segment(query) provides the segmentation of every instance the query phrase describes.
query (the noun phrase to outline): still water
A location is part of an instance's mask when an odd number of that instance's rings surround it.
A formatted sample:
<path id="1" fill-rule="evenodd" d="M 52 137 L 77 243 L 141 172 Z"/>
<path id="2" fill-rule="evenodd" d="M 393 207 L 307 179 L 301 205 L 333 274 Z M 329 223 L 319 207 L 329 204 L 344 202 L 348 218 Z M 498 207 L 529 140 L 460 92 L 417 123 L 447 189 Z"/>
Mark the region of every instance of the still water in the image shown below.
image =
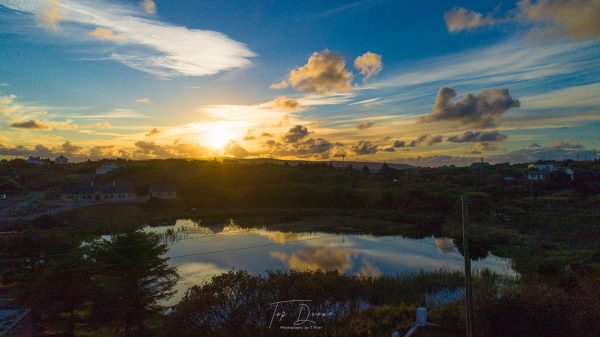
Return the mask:
<path id="1" fill-rule="evenodd" d="M 299 270 L 336 270 L 350 275 L 359 274 L 371 276 L 382 275 L 393 275 L 445 268 L 452 270 L 463 270 L 463 258 L 452 239 L 431 237 L 416 239 L 394 236 L 351 235 L 321 233 L 317 232 L 305 233 L 283 232 L 261 228 L 243 229 L 233 223 L 216 226 L 203 226 L 191 220 L 179 220 L 172 226 L 148 227 L 145 230 L 162 234 L 169 247 L 167 255 L 170 265 L 176 267 L 181 278 L 177 286 L 177 294 L 168 302 L 173 304 L 178 302 L 188 287 L 206 282 L 213 276 L 232 270 L 245 270 L 254 274 L 260 274 L 268 270 L 294 269 Z M 486 268 L 498 273 L 511 276 L 516 274 L 511 267 L 511 260 L 488 254 L 486 258 L 473 261 L 472 269 Z"/>

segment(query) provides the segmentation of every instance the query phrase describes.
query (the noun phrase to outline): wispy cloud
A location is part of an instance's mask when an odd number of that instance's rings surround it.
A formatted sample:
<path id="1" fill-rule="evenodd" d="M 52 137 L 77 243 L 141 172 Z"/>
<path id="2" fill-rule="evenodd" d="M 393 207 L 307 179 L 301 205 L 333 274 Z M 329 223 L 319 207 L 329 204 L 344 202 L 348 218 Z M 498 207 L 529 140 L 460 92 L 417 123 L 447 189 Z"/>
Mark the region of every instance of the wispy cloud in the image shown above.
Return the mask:
<path id="1" fill-rule="evenodd" d="M 44 1 L 0 0 L 1 5 L 16 11 L 26 12 L 45 19 L 43 26 L 68 39 L 84 41 L 104 36 L 103 43 L 112 45 L 107 56 L 130 67 L 162 77 L 183 76 L 202 76 L 211 75 L 226 70 L 244 67 L 250 65 L 250 58 L 256 55 L 244 44 L 234 40 L 221 33 L 215 31 L 191 29 L 162 22 L 145 16 L 139 9 L 102 0 L 87 0 L 75 1 L 71 0 L 51 1 L 50 6 Z M 110 35 L 119 39 L 105 39 Z M 27 26 L 23 26 L 24 30 L 28 31 Z M 58 25 L 64 23 L 60 30 Z M 92 37 L 90 32 L 96 32 Z M 92 30 L 88 27 L 97 27 Z"/>
<path id="2" fill-rule="evenodd" d="M 598 44 L 591 42 L 565 42 L 531 43 L 521 38 L 515 38 L 492 46 L 444 56 L 421 61 L 416 64 L 410 65 L 411 70 L 379 81 L 365 87 L 366 88 L 404 87 L 430 84 L 451 83 L 466 85 L 491 85 L 499 83 L 517 82 L 531 80 L 542 80 L 579 71 L 593 67 L 593 57 L 599 55 Z"/>
<path id="3" fill-rule="evenodd" d="M 124 109 L 118 108 L 104 114 L 84 115 L 75 115 L 71 117 L 81 119 L 136 119 L 149 118 L 149 117 L 137 111 L 130 109 Z"/>

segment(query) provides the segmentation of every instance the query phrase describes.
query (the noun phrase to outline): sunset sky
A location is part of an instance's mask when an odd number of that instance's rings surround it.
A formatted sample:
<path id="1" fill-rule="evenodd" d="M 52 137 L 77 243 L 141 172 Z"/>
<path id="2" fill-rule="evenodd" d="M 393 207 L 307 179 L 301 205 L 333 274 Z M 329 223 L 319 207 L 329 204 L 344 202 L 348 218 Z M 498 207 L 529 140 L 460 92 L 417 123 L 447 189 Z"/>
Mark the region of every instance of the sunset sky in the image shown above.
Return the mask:
<path id="1" fill-rule="evenodd" d="M 483 158 L 496 162 L 591 156 L 600 146 L 600 0 L 463 1 L 429 0 L 300 1 L 100 0 L 0 0 L 0 158 L 35 155 L 52 158 L 62 153 L 74 160 L 119 157 L 135 159 L 180 157 L 199 158 L 226 156 L 241 158 L 269 157 L 288 159 L 384 161 L 428 165 L 459 164 Z"/>

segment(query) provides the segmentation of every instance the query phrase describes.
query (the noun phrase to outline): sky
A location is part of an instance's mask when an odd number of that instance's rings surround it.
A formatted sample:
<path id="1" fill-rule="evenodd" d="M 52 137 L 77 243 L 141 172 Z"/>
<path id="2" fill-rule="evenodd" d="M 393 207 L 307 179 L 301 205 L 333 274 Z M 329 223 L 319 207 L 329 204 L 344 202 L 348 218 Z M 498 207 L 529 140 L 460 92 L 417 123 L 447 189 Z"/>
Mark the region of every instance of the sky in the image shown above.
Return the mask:
<path id="1" fill-rule="evenodd" d="M 216 157 L 378 161 L 423 165 L 466 164 L 481 158 L 494 162 L 525 162 L 539 159 L 592 158 L 600 143 L 600 0 L 447 1 L 443 0 L 284 1 L 116 0 L 0 0 L 0 158 L 37 156 L 54 158 L 62 153 L 74 161 L 118 157 L 131 159 Z"/>

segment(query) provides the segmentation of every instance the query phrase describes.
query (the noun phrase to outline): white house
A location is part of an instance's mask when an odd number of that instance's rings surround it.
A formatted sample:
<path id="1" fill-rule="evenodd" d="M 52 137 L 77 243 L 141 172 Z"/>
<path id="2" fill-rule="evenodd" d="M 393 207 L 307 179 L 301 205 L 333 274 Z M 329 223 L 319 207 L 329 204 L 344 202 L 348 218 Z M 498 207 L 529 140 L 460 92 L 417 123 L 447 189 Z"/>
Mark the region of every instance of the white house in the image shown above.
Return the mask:
<path id="1" fill-rule="evenodd" d="M 55 159 L 54 162 L 56 164 L 68 164 L 69 160 L 65 156 L 61 155 Z"/>
<path id="2" fill-rule="evenodd" d="M 109 163 L 111 164 L 104 164 L 100 167 L 96 169 L 96 174 L 101 175 L 103 175 L 113 171 L 119 168 L 120 167 L 118 164 L 114 163 Z"/>
<path id="3" fill-rule="evenodd" d="M 555 169 L 554 164 L 533 164 L 528 166 L 529 169 L 528 174 L 528 180 L 536 181 L 545 180 L 554 170 Z"/>

